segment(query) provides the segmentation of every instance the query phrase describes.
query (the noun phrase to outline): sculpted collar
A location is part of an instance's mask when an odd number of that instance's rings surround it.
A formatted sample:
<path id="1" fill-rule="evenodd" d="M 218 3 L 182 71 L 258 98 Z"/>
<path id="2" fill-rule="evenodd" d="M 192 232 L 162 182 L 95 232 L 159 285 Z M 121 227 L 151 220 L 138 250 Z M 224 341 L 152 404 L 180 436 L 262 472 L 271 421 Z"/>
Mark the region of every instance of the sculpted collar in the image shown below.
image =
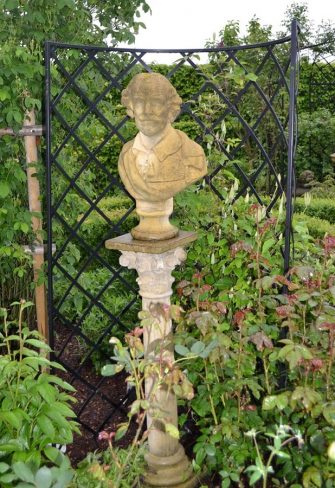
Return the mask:
<path id="1" fill-rule="evenodd" d="M 180 137 L 178 133 L 173 127 L 169 127 L 168 131 L 163 137 L 152 149 L 156 157 L 161 161 L 165 160 L 168 156 L 173 154 L 179 150 L 182 146 L 182 142 Z M 143 147 L 140 140 L 140 133 L 135 137 L 132 149 L 134 149 L 143 152 Z"/>

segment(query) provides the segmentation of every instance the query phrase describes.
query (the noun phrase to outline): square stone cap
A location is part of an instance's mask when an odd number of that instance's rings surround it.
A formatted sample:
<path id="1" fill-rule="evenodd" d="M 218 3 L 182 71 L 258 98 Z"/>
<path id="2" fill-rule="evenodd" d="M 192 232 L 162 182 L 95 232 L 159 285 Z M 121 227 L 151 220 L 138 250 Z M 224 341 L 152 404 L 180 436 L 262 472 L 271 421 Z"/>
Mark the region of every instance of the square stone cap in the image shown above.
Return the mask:
<path id="1" fill-rule="evenodd" d="M 195 232 L 179 231 L 178 235 L 172 239 L 144 241 L 145 240 L 137 240 L 133 239 L 130 233 L 105 241 L 105 247 L 111 250 L 128 251 L 155 254 L 161 254 L 167 251 L 172 250 L 178 247 L 185 247 L 192 242 L 196 240 L 198 236 Z"/>

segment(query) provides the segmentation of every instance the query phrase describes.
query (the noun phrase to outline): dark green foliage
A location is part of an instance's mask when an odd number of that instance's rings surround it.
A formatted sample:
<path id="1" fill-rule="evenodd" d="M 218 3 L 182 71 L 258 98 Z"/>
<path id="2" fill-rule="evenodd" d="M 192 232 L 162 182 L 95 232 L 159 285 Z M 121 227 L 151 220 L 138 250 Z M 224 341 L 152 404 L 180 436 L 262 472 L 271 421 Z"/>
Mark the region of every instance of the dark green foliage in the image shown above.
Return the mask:
<path id="1" fill-rule="evenodd" d="M 297 198 L 294 204 L 295 212 L 299 213 L 303 213 L 309 216 L 328 221 L 332 224 L 335 224 L 335 202 L 333 199 L 319 198 L 312 197 L 311 202 L 306 206 L 305 200 L 301 198 Z"/>
<path id="2" fill-rule="evenodd" d="M 326 109 L 333 113 L 335 109 L 335 88 L 334 77 L 335 67 L 334 63 L 327 64 L 327 63 L 320 61 L 312 62 L 307 58 L 302 57 L 300 68 L 299 91 L 299 112 L 313 112 L 320 109 Z"/>
<path id="3" fill-rule="evenodd" d="M 123 449 L 113 448 L 113 451 L 107 450 L 101 453 L 90 453 L 79 465 L 72 483 L 68 488 L 95 488 L 99 487 L 104 488 L 116 486 L 119 488 L 128 488 L 137 484 L 140 477 L 143 473 L 144 462 L 143 455 L 143 445 L 139 448 L 136 448 L 129 460 L 129 449 Z M 118 478 L 120 472 L 123 467 L 125 462 L 127 463 L 122 473 L 122 478 L 119 484 L 114 484 Z"/>
<path id="4" fill-rule="evenodd" d="M 204 195 L 187 194 L 179 217 L 186 226 L 190 223 L 188 216 L 193 215 L 206 227 L 206 231 L 199 230 L 199 239 L 190 247 L 185 269 L 174 274 L 183 281 L 176 285 L 176 300 L 181 304 L 185 314 L 177 325 L 176 352 L 183 357 L 189 378 L 195 387 L 195 395 L 189 404 L 193 411 L 192 417 L 201 431 L 194 448 L 196 464 L 201 468 L 220 472 L 223 486 L 231 487 L 248 472 L 251 484 L 257 479 L 272 479 L 274 486 L 296 486 L 313 487 L 307 479 L 318 477 L 327 487 L 331 485 L 334 474 L 334 465 L 328 461 L 327 449 L 334 441 L 334 354 L 329 342 L 333 340 L 334 316 L 335 239 L 330 237 L 314 241 L 310 236 L 303 216 L 294 223 L 295 258 L 289 281 L 281 273 L 282 266 L 281 211 L 276 218 L 266 219 L 264 211 L 258 205 L 240 201 L 231 206 L 229 202 L 234 195 L 227 191 L 220 215 L 214 215 L 213 201 L 209 200 L 206 214 L 199 211 Z M 285 382 L 279 377 L 279 371 L 288 376 Z M 289 295 L 283 294 L 282 285 L 288 287 Z M 202 353 L 210 347 L 209 355 Z M 282 333 L 285 329 L 286 333 L 284 341 Z"/>
<path id="5" fill-rule="evenodd" d="M 24 251 L 23 246 L 31 242 L 31 231 L 30 227 L 31 215 L 27 208 L 27 203 L 25 187 L 26 183 L 26 174 L 19 160 L 13 156 L 9 157 L 6 161 L 6 152 L 5 145 L 1 144 L 0 150 L 0 196 L 0 304 L 7 307 L 18 296 L 26 296 L 28 299 L 32 294 L 32 290 L 29 285 L 32 279 L 30 268 L 32 263 L 31 256 Z"/>
<path id="6" fill-rule="evenodd" d="M 133 42 L 134 35 L 143 24 L 136 19 L 141 10 L 148 11 L 149 7 L 145 0 L 119 1 L 110 3 L 99 0 L 58 0 L 51 2 L 40 0 L 27 1 L 19 0 L 0 0 L 0 128 L 11 127 L 15 130 L 21 128 L 26 110 L 35 109 L 37 124 L 42 122 L 42 105 L 44 82 L 44 44 L 45 40 L 103 45 L 108 34 L 116 42 L 124 41 Z M 26 296 L 27 282 L 31 282 L 31 276 L 27 274 L 31 261 L 28 255 L 23 252 L 21 245 L 31 243 L 30 223 L 31 215 L 28 211 L 26 185 L 24 167 L 25 156 L 22 141 L 18 138 L 6 136 L 0 140 L 0 229 L 0 264 L 1 304 L 7 306 L 14 296 Z M 83 204 L 73 194 L 68 196 L 66 203 L 71 208 L 73 214 L 83 212 Z M 79 106 L 74 106 L 73 101 L 66 109 L 78 115 Z M 75 64 L 78 60 L 70 56 L 71 62 Z M 64 184 L 59 177 L 59 185 Z M 85 179 L 92 181 L 92 176 Z M 64 207 L 64 213 L 69 212 Z"/>
<path id="7" fill-rule="evenodd" d="M 76 416 L 70 405 L 73 400 L 69 393 L 74 391 L 73 387 L 55 375 L 47 372 L 47 368 L 63 369 L 60 365 L 47 359 L 50 349 L 40 338 L 37 332 L 29 330 L 23 320 L 23 311 L 33 304 L 23 301 L 11 305 L 19 307 L 18 320 L 8 322 L 6 309 L 0 309 L 0 315 L 3 321 L 0 336 L 2 354 L 0 358 L 0 467 L 0 483 L 3 488 L 22 486 L 41 488 L 50 487 L 65 488 L 73 477 L 69 460 L 51 444 L 70 444 L 73 440 L 73 432 L 79 432 L 77 425 L 72 419 Z"/>
<path id="8" fill-rule="evenodd" d="M 321 239 L 327 234 L 331 235 L 335 235 L 335 225 L 331 224 L 328 220 L 320 219 L 322 218 L 313 217 L 305 213 L 296 213 L 294 216 L 294 222 L 303 222 L 308 229 L 310 235 L 317 239 Z"/>
<path id="9" fill-rule="evenodd" d="M 320 181 L 328 174 L 333 172 L 333 165 L 329 156 L 335 151 L 335 143 L 334 139 L 335 129 L 335 115 L 326 108 L 321 108 L 311 113 L 300 113 L 299 120 L 299 136 L 296 157 L 296 166 L 298 175 L 305 170 L 310 170 L 314 172 L 316 179 Z"/>

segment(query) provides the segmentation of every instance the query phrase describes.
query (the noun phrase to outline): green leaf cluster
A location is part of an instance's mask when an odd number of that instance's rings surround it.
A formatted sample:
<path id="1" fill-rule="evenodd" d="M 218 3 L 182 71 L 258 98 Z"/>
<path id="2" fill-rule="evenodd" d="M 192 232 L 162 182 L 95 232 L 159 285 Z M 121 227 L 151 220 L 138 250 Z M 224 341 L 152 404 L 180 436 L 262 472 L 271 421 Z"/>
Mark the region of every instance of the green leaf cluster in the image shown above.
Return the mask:
<path id="1" fill-rule="evenodd" d="M 70 406 L 73 399 L 69 393 L 74 391 L 73 387 L 57 376 L 47 372 L 48 368 L 61 368 L 61 366 L 47 358 L 50 348 L 40 338 L 38 333 L 28 329 L 22 318 L 25 310 L 33 304 L 22 301 L 12 305 L 19 307 L 19 321 L 7 321 L 7 310 L 1 309 L 3 327 L 0 333 L 1 346 L 3 353 L 0 358 L 0 484 L 5 488 L 14 486 L 44 488 L 48 487 L 61 488 L 67 486 L 73 475 L 69 461 L 57 448 L 50 446 L 54 444 L 67 444 L 73 442 L 73 431 L 80 432 L 74 419 L 75 414 Z"/>

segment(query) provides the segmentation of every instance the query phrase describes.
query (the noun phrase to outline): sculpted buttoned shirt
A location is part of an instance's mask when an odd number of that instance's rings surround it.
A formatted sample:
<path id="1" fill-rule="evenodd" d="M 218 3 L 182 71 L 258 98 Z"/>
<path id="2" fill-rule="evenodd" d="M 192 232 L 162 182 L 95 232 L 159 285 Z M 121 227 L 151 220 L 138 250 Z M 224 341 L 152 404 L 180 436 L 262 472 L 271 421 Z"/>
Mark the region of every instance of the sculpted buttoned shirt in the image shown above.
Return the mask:
<path id="1" fill-rule="evenodd" d="M 119 172 L 122 180 L 129 193 L 137 199 L 152 201 L 160 201 L 168 199 L 194 181 L 198 179 L 206 173 L 206 163 L 205 156 L 201 147 L 189 139 L 187 135 L 176 129 L 170 127 L 162 138 L 150 151 L 143 146 L 140 133 L 131 141 L 124 146 L 119 159 Z"/>

